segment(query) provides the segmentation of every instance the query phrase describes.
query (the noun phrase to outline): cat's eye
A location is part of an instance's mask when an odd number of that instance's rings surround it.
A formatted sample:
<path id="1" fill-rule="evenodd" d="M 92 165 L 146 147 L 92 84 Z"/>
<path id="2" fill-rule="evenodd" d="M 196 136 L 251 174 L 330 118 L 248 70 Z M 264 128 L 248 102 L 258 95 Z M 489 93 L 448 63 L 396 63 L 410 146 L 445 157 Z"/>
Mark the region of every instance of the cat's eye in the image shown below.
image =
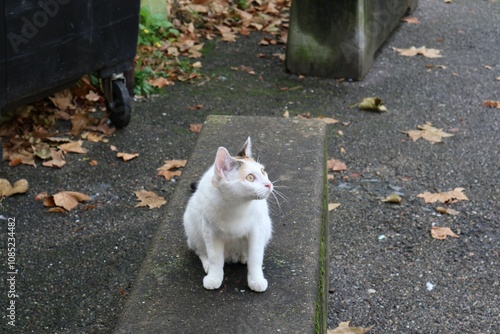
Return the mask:
<path id="1" fill-rule="evenodd" d="M 253 182 L 255 180 L 255 176 L 252 174 L 248 174 L 250 175 L 247 175 L 246 179 L 250 182 Z"/>
<path id="2" fill-rule="evenodd" d="M 262 168 L 261 171 L 262 174 L 265 175 L 266 175 L 266 172 L 264 168 Z"/>

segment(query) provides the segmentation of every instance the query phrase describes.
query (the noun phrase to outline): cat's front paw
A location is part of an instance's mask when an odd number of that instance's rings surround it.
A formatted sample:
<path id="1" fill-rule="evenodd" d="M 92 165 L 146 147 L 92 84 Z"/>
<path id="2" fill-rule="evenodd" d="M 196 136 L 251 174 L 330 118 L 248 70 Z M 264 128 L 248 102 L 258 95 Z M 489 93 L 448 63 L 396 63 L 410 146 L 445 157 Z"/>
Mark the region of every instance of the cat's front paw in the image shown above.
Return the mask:
<path id="1" fill-rule="evenodd" d="M 212 290 L 220 288 L 220 287 L 222 283 L 222 277 L 217 277 L 213 275 L 206 275 L 203 280 L 203 284 L 204 288 L 208 290 Z"/>
<path id="2" fill-rule="evenodd" d="M 253 279 L 248 281 L 248 286 L 249 284 L 250 289 L 256 292 L 263 292 L 267 289 L 268 285 L 268 281 L 264 278 L 260 278 L 262 279 Z"/>

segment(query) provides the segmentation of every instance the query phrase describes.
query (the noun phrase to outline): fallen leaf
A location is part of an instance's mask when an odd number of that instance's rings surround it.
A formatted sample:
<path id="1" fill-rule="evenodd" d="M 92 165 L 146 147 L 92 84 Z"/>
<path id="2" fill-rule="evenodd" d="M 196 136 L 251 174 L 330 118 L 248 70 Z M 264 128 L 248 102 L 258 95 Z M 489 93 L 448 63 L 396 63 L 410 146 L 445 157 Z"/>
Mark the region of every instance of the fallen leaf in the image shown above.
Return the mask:
<path id="1" fill-rule="evenodd" d="M 132 153 L 134 154 L 128 153 L 120 152 L 116 154 L 117 158 L 122 158 L 124 162 L 125 161 L 128 161 L 135 158 L 139 156 L 139 154 L 137 153 Z"/>
<path id="2" fill-rule="evenodd" d="M 73 96 L 70 90 L 71 89 L 65 89 L 55 93 L 54 96 L 50 97 L 49 98 L 56 107 L 60 110 L 64 111 L 67 109 L 74 109 L 75 107 L 72 100 L 73 100 Z"/>
<path id="3" fill-rule="evenodd" d="M 49 213 L 64 213 L 66 212 L 63 208 L 59 207 L 53 207 L 49 209 L 46 211 Z"/>
<path id="4" fill-rule="evenodd" d="M 45 160 L 49 159 L 51 156 L 51 150 L 50 146 L 46 143 L 42 143 L 44 142 L 33 145 L 32 144 L 32 149 L 35 156 L 37 156 L 42 159 Z"/>
<path id="5" fill-rule="evenodd" d="M 428 58 L 438 58 L 443 57 L 440 53 L 441 51 L 437 49 L 428 49 L 424 46 L 417 48 L 413 46 L 410 48 L 406 49 L 392 48 L 396 51 L 399 52 L 399 55 L 413 57 L 411 56 L 421 55 Z"/>
<path id="6" fill-rule="evenodd" d="M 89 151 L 85 149 L 82 147 L 83 141 L 81 140 L 77 140 L 79 141 L 75 141 L 59 145 L 58 148 L 66 153 L 71 152 L 71 153 L 75 153 L 84 154 L 88 152 Z"/>
<path id="7" fill-rule="evenodd" d="M 35 162 L 35 158 L 34 154 L 23 149 L 14 152 L 10 152 L 8 153 L 8 157 L 10 161 L 9 166 L 13 167 L 22 164 L 30 165 L 36 167 Z"/>
<path id="8" fill-rule="evenodd" d="M 464 188 L 455 188 L 454 190 L 445 192 L 435 193 L 425 192 L 416 196 L 424 199 L 425 203 L 433 203 L 437 202 L 451 204 L 449 203 L 454 203 L 463 200 L 469 200 L 463 192 Z"/>
<path id="9" fill-rule="evenodd" d="M 35 201 L 39 201 L 43 200 L 48 197 L 48 193 L 46 192 L 42 192 L 38 194 L 34 197 Z"/>
<path id="10" fill-rule="evenodd" d="M 198 110 L 203 108 L 205 106 L 202 104 L 197 104 L 195 105 L 186 107 L 190 110 Z"/>
<path id="11" fill-rule="evenodd" d="M 432 238 L 437 239 L 443 240 L 447 238 L 448 236 L 456 238 L 459 238 L 459 236 L 452 231 L 449 227 L 432 227 L 430 233 L 431 231 L 431 234 Z"/>
<path id="12" fill-rule="evenodd" d="M 401 198 L 398 194 L 394 193 L 386 197 L 387 198 L 382 199 L 382 202 L 389 203 L 401 203 L 402 199 Z"/>
<path id="13" fill-rule="evenodd" d="M 89 92 L 85 97 L 88 101 L 95 102 L 99 101 L 101 97 L 100 95 L 91 90 Z"/>
<path id="14" fill-rule="evenodd" d="M 328 203 L 328 211 L 331 211 L 335 209 L 341 205 L 340 203 Z"/>
<path id="15" fill-rule="evenodd" d="M 90 162 L 89 160 L 89 165 L 93 167 L 98 165 L 98 162 L 95 160 L 91 160 Z"/>
<path id="16" fill-rule="evenodd" d="M 164 199 L 165 198 L 159 196 L 153 192 L 144 190 L 142 190 L 134 192 L 137 197 L 137 200 L 141 203 L 139 203 L 134 207 L 143 207 L 147 206 L 151 209 L 158 208 L 162 206 L 168 202 Z"/>
<path id="17" fill-rule="evenodd" d="M 339 122 L 339 121 L 333 118 L 329 117 L 319 117 L 314 119 L 318 119 L 322 121 L 327 124 L 335 124 Z"/>
<path id="18" fill-rule="evenodd" d="M 42 165 L 46 167 L 55 167 L 59 168 L 63 167 L 66 163 L 66 162 L 64 158 L 64 154 L 62 150 L 56 150 L 52 149 L 51 152 L 51 160 L 43 162 Z"/>
<path id="19" fill-rule="evenodd" d="M 110 145 L 110 150 L 113 151 L 117 151 L 117 150 L 116 146 L 112 145 Z"/>
<path id="20" fill-rule="evenodd" d="M 162 88 L 174 84 L 174 82 L 163 77 L 158 77 L 156 78 L 147 80 L 151 85 L 158 88 Z"/>
<path id="21" fill-rule="evenodd" d="M 91 201 L 90 197 L 82 193 L 69 191 L 63 191 L 53 195 L 52 197 L 54 201 L 55 205 L 63 208 L 69 212 L 77 206 L 79 202 L 86 201 Z"/>
<path id="22" fill-rule="evenodd" d="M 342 171 L 347 170 L 347 168 L 346 164 L 339 160 L 335 159 L 329 159 L 327 162 L 327 168 L 335 172 L 339 172 Z"/>
<path id="23" fill-rule="evenodd" d="M 386 107 L 383 104 L 382 100 L 378 97 L 367 97 L 369 98 L 364 98 L 361 102 L 349 107 L 351 108 L 355 106 L 357 106 L 362 110 L 367 110 L 372 111 L 383 112 L 387 111 Z"/>
<path id="24" fill-rule="evenodd" d="M 189 130 L 190 132 L 199 133 L 201 130 L 203 126 L 203 124 L 190 124 L 189 126 Z"/>
<path id="25" fill-rule="evenodd" d="M 437 212 L 445 214 L 454 215 L 458 215 L 460 212 L 456 210 L 449 208 L 445 208 L 440 206 L 435 208 Z"/>
<path id="26" fill-rule="evenodd" d="M 0 198 L 3 197 L 8 197 L 14 194 L 26 193 L 29 187 L 28 182 L 26 179 L 21 179 L 15 182 L 12 186 L 9 181 L 5 179 L 0 179 Z"/>
<path id="27" fill-rule="evenodd" d="M 86 137 L 87 141 L 92 142 L 99 142 L 103 140 L 104 139 L 104 135 L 96 132 L 88 132 L 87 136 Z"/>
<path id="28" fill-rule="evenodd" d="M 404 17 L 400 20 L 403 21 L 409 24 L 418 24 L 420 23 L 418 18 L 414 17 Z"/>
<path id="29" fill-rule="evenodd" d="M 374 325 L 371 326 L 366 328 L 360 327 L 349 327 L 349 321 L 345 322 L 340 322 L 338 327 L 334 329 L 329 329 L 326 334 L 362 334 L 366 333 L 374 327 Z"/>
<path id="30" fill-rule="evenodd" d="M 453 136 L 453 134 L 447 133 L 442 130 L 444 129 L 439 129 L 432 126 L 431 122 L 427 122 L 423 125 L 419 125 L 416 127 L 420 130 L 416 130 L 402 131 L 405 133 L 414 141 L 415 141 L 421 138 L 431 142 L 436 143 L 442 142 L 442 138 L 449 137 Z"/>
<path id="31" fill-rule="evenodd" d="M 499 108 L 500 110 L 500 101 L 488 100 L 487 100 L 483 102 L 483 106 L 493 108 Z"/>
<path id="32" fill-rule="evenodd" d="M 179 176 L 183 173 L 179 170 L 175 170 L 177 169 L 185 166 L 187 162 L 186 160 L 167 160 L 169 161 L 165 161 L 163 166 L 158 168 L 157 167 L 158 172 L 157 176 L 158 175 L 164 176 L 167 181 L 171 180 L 173 176 Z"/>

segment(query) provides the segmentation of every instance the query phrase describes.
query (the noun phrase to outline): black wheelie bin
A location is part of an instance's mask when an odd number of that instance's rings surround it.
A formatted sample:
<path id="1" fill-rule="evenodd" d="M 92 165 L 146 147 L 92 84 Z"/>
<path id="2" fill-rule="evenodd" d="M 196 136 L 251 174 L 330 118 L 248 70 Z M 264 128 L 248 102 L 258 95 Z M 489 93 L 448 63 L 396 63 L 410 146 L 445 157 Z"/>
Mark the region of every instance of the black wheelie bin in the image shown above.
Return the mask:
<path id="1" fill-rule="evenodd" d="M 140 0 L 0 0 L 0 115 L 8 109 L 32 102 L 71 85 L 87 73 L 94 72 L 101 78 L 110 119 L 117 128 L 125 127 L 129 123 L 131 115 L 131 94 L 133 90 L 133 66 L 136 53 L 139 23 Z"/>

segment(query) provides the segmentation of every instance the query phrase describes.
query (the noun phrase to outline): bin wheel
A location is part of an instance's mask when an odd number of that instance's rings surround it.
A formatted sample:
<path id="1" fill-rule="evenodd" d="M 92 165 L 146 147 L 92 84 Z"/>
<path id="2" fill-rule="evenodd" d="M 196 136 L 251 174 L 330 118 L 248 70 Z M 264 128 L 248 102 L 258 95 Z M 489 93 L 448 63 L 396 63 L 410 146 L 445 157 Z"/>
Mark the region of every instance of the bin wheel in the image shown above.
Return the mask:
<path id="1" fill-rule="evenodd" d="M 115 127 L 119 129 L 125 127 L 129 124 L 131 117 L 131 101 L 129 93 L 125 83 L 123 80 L 112 80 L 111 83 L 112 100 L 110 101 L 107 100 L 107 109 L 110 114 L 109 118 L 112 123 Z"/>

